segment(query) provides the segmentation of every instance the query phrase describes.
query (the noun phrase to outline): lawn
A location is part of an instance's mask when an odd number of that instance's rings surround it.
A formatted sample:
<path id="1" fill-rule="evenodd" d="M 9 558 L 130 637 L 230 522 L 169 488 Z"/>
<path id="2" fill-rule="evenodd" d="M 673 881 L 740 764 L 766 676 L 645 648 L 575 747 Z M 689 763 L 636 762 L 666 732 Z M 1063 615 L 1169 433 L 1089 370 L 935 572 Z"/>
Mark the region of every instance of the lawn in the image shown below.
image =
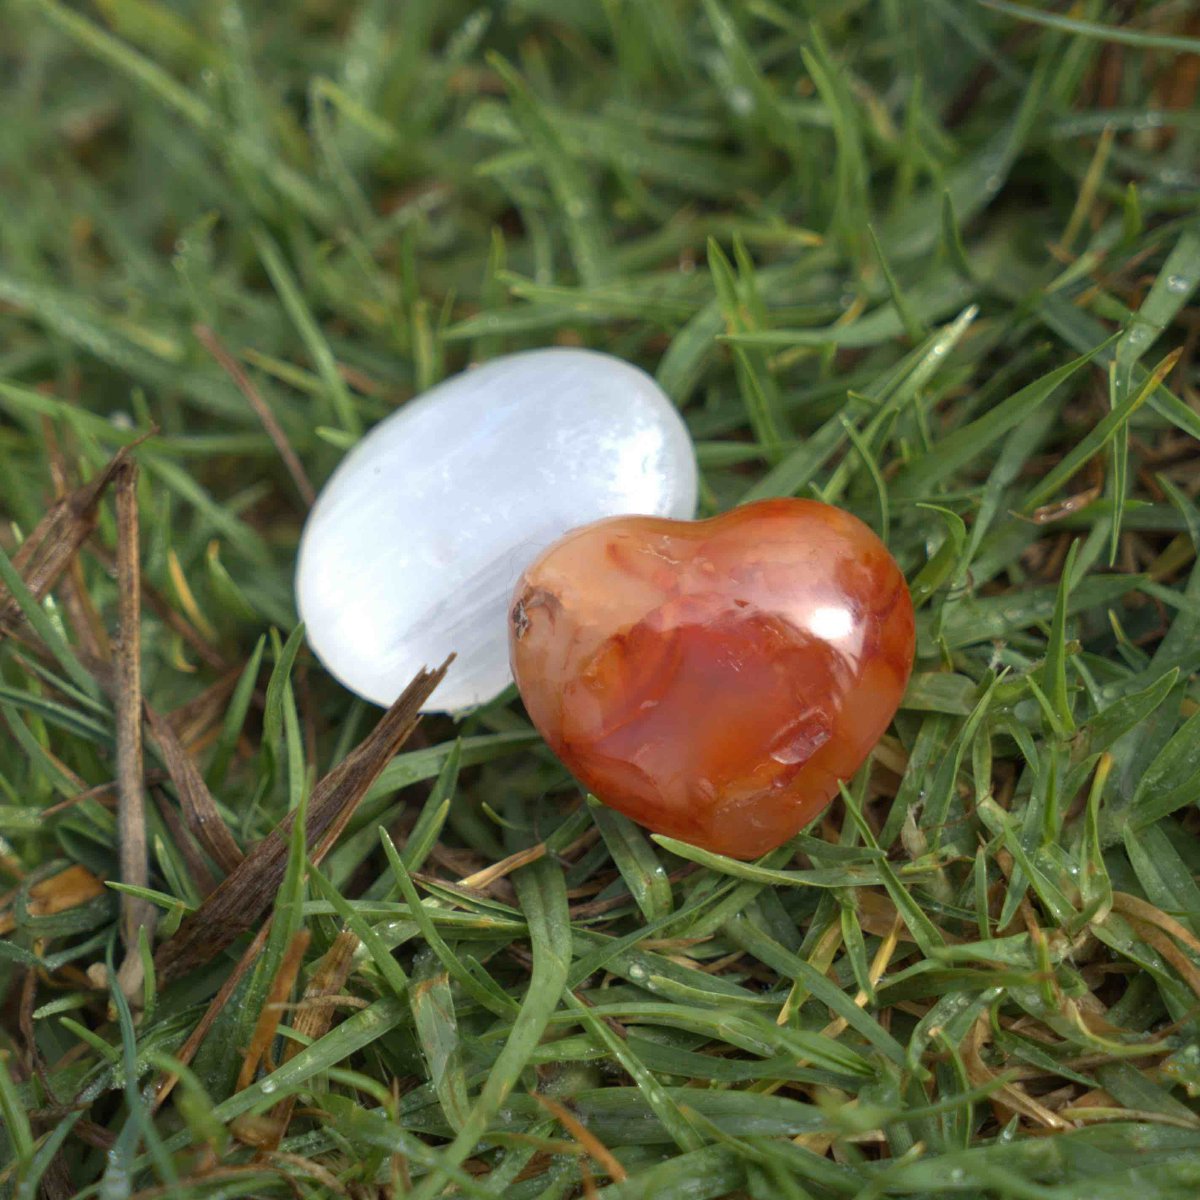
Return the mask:
<path id="1" fill-rule="evenodd" d="M 879 1200 L 894 1196 L 1045 1200 L 1186 1200 L 1200 1191 L 1200 307 L 1200 18 L 1187 0 L 507 0 L 0 0 L 0 1197 L 510 1197 L 514 1200 Z M 311 496 L 366 428 L 443 377 L 511 350 L 555 344 L 602 348 L 648 369 L 680 408 L 697 443 L 705 516 L 758 497 L 809 495 L 849 508 L 887 539 L 918 605 L 918 665 L 895 723 L 839 801 L 795 840 L 751 865 L 660 840 L 582 797 L 508 694 L 463 719 L 413 718 L 416 691 L 386 715 L 340 688 L 307 650 L 291 596 L 297 541 Z"/>

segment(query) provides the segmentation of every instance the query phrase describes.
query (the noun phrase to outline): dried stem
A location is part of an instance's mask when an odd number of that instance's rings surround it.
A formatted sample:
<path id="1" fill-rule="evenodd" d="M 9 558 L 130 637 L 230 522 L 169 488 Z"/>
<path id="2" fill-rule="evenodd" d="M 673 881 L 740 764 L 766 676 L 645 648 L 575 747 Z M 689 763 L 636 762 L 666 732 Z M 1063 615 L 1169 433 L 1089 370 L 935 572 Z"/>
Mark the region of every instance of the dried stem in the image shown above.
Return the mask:
<path id="1" fill-rule="evenodd" d="M 139 522 L 136 493 L 137 465 L 127 461 L 118 468 L 115 483 L 118 534 L 117 567 L 119 629 L 115 668 L 115 690 L 118 806 L 119 872 L 123 883 L 145 887 L 149 882 L 143 763 L 141 678 Z M 156 914 L 153 904 L 125 893 L 121 898 L 121 932 L 127 955 L 118 973 L 118 983 L 132 1004 L 141 990 L 143 971 L 138 947 L 139 931 L 144 928 L 152 936 Z"/>

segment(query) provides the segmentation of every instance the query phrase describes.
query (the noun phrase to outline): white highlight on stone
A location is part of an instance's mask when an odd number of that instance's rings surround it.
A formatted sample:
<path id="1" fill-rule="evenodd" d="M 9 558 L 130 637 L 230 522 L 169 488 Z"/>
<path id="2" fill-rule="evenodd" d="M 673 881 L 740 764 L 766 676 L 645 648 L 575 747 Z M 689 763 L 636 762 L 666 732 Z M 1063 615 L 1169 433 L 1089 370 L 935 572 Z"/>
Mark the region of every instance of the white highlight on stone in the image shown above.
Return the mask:
<path id="1" fill-rule="evenodd" d="M 508 604 L 518 576 L 536 556 L 570 529 L 605 517 L 628 514 L 692 518 L 697 502 L 697 472 L 691 438 L 671 401 L 648 374 L 622 360 L 593 351 L 555 348 L 508 355 L 447 380 L 383 420 L 348 453 L 319 496 L 302 533 L 296 579 L 297 603 L 311 647 L 328 670 L 352 691 L 381 705 L 390 704 L 421 667 L 438 665 L 453 651 L 458 656 L 426 709 L 454 712 L 490 700 L 511 681 L 508 657 Z"/>
<path id="2" fill-rule="evenodd" d="M 848 637 L 854 629 L 854 615 L 848 608 L 836 607 L 821 607 L 814 610 L 808 620 L 808 630 L 816 638 L 827 641 L 839 641 Z"/>

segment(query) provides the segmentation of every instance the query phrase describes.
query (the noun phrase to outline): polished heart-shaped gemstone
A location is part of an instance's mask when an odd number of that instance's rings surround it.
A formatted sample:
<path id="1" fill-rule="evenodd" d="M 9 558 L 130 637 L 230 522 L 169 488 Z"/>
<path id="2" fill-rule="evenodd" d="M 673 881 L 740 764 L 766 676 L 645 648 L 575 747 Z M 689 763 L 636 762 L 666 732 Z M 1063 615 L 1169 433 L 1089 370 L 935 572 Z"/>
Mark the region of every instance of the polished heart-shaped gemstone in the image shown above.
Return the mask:
<path id="1" fill-rule="evenodd" d="M 691 522 L 649 517 L 616 517 L 569 532 L 527 568 L 514 591 L 509 628 L 513 673 L 534 725 L 578 780 L 599 799 L 654 831 L 737 858 L 755 858 L 787 840 L 812 820 L 861 765 L 897 711 L 911 671 L 915 641 L 913 608 L 903 575 L 881 540 L 852 514 L 816 501 L 785 499 L 752 503 L 710 520 Z"/>

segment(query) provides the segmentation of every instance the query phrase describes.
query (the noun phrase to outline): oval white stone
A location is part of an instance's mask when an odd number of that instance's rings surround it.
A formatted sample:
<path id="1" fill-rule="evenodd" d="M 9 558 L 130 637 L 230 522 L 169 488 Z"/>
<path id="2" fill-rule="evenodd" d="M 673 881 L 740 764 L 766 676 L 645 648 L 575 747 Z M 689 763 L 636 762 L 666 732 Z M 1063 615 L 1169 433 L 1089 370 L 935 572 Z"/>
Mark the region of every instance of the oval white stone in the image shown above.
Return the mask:
<path id="1" fill-rule="evenodd" d="M 453 651 L 458 657 L 426 708 L 453 712 L 491 699 L 510 682 L 506 609 L 518 575 L 539 553 L 572 528 L 607 516 L 634 514 L 690 518 L 696 510 L 697 474 L 691 438 L 671 401 L 650 376 L 622 360 L 592 351 L 555 348 L 508 355 L 447 380 L 381 422 L 350 451 L 323 489 L 302 532 L 296 580 L 297 604 L 312 648 L 327 669 L 352 691 L 378 704 L 390 704 L 421 667 L 438 665 Z"/>

